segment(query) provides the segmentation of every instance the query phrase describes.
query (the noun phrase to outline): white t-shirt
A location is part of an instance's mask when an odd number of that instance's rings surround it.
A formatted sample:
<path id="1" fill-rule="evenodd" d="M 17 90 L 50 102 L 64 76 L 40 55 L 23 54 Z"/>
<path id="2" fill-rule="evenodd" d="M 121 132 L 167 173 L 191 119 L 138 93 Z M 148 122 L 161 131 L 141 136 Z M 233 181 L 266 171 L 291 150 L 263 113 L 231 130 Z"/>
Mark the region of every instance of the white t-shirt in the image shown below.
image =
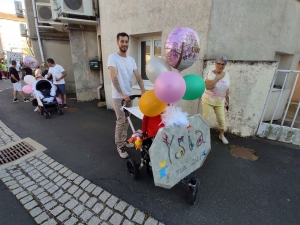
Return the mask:
<path id="1" fill-rule="evenodd" d="M 132 78 L 134 73 L 133 72 L 137 67 L 135 60 L 132 57 L 128 56 L 126 58 L 122 57 L 117 53 L 114 53 L 109 55 L 108 62 L 108 69 L 111 65 L 112 66 L 117 68 L 117 75 L 120 86 L 123 93 L 123 94 L 128 95 L 132 95 Z M 119 94 L 112 83 L 112 98 L 121 98 Z"/>
<path id="2" fill-rule="evenodd" d="M 53 84 L 65 84 L 64 78 L 59 81 L 56 81 L 56 78 L 60 78 L 62 76 L 62 72 L 64 72 L 65 71 L 63 67 L 58 64 L 54 64 L 56 65 L 53 67 L 49 67 L 48 73 L 51 73 L 53 78 Z"/>

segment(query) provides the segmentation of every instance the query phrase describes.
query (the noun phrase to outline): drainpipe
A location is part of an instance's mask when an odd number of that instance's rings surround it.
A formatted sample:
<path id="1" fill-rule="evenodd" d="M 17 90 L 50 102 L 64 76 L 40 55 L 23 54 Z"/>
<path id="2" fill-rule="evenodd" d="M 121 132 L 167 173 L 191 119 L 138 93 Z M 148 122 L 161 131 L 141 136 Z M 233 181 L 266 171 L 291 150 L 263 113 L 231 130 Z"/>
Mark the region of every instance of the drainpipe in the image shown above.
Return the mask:
<path id="1" fill-rule="evenodd" d="M 101 40 L 99 36 L 98 39 L 99 42 L 98 43 L 100 49 L 99 54 L 99 61 L 101 62 L 100 69 L 100 85 L 97 89 L 97 91 L 98 99 L 101 100 L 100 91 L 104 86 L 103 68 L 102 61 L 102 51 Z"/>
<path id="2" fill-rule="evenodd" d="M 40 35 L 38 26 L 38 22 L 36 8 L 36 4 L 35 0 L 32 0 L 32 4 L 35 21 L 35 24 L 37 35 L 39 47 L 42 61 L 43 64 L 45 62 L 43 48 L 42 50 L 42 45 Z"/>

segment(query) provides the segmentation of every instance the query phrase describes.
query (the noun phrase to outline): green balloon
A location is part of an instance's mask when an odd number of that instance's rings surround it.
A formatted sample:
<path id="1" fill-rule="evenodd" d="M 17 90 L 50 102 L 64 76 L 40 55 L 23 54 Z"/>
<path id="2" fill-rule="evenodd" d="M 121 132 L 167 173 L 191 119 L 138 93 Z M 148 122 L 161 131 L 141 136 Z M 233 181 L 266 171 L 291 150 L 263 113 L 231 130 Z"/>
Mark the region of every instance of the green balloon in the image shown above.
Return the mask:
<path id="1" fill-rule="evenodd" d="M 205 87 L 205 82 L 203 78 L 196 74 L 189 74 L 183 77 L 185 81 L 186 85 L 186 91 L 182 99 L 187 100 L 194 100 L 200 98 L 203 94 L 205 90 L 206 86 Z"/>

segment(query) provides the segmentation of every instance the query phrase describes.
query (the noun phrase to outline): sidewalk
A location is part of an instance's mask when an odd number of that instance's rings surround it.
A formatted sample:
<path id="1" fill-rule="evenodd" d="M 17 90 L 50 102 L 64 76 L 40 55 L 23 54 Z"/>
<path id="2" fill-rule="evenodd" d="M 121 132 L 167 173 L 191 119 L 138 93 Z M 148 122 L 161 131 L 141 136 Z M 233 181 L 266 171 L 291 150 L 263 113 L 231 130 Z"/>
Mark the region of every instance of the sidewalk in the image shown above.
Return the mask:
<path id="1" fill-rule="evenodd" d="M 0 170 L 0 178 L 3 182 L 21 203 L 34 219 L 37 224 L 49 225 L 62 224 L 71 225 L 75 224 L 104 225 L 108 224 L 119 225 L 121 224 L 126 225 L 140 224 L 151 225 L 163 225 L 156 220 L 147 216 L 142 212 L 113 195 L 99 187 L 65 167 L 43 153 L 38 154 L 16 165 Z M 0 121 L 0 148 L 14 141 L 21 140 L 18 136 Z"/>

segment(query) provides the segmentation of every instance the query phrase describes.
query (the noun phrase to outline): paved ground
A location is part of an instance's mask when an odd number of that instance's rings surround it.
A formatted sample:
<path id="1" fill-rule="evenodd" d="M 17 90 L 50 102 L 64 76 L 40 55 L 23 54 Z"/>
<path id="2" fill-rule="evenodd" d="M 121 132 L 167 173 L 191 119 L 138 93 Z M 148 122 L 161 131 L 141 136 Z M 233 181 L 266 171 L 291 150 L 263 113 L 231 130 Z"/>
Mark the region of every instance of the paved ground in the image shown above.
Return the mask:
<path id="1" fill-rule="evenodd" d="M 185 185 L 177 185 L 169 190 L 153 186 L 153 181 L 143 170 L 139 181 L 131 180 L 126 170 L 126 161 L 118 157 L 116 150 L 113 143 L 115 118 L 114 112 L 103 108 L 97 108 L 97 102 L 77 103 L 73 99 L 69 99 L 70 108 L 63 117 L 53 114 L 53 118 L 47 120 L 33 112 L 33 108 L 27 103 L 12 103 L 11 91 L 9 82 L 0 82 L 0 101 L 1 107 L 0 118 L 5 124 L 22 138 L 30 137 L 48 148 L 45 152 L 51 158 L 80 176 L 88 180 L 141 211 L 166 224 L 292 224 L 297 224 L 300 220 L 299 210 L 300 182 L 300 152 L 297 147 L 255 138 L 244 138 L 228 135 L 228 139 L 232 145 L 241 146 L 255 150 L 259 158 L 255 163 L 232 157 L 229 152 L 230 146 L 225 146 L 217 140 L 217 133 L 212 130 L 212 150 L 203 166 L 197 172 L 197 176 L 201 182 L 200 193 L 197 205 L 191 206 L 186 203 Z M 7 189 L 3 185 L 0 194 L 0 224 L 35 224 L 30 215 Z M 139 160 L 139 153 L 134 150 L 129 150 L 130 155 Z M 134 120 L 135 126 L 140 126 L 140 120 Z"/>

